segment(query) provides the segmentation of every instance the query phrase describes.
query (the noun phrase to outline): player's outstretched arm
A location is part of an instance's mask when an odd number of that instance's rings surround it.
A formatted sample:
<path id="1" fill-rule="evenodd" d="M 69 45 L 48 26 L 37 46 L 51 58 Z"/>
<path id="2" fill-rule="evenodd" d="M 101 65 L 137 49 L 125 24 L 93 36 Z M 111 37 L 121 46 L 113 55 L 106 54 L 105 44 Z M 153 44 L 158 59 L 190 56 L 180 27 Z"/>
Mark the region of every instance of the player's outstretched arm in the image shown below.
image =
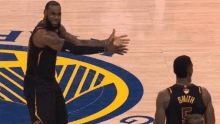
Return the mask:
<path id="1" fill-rule="evenodd" d="M 33 40 L 34 44 L 38 47 L 43 48 L 47 46 L 48 46 L 57 51 L 61 51 L 62 47 L 64 44 L 65 40 L 60 38 L 59 37 L 56 33 L 52 31 L 48 31 L 44 29 L 41 29 L 37 30 L 33 36 Z"/>
<path id="2" fill-rule="evenodd" d="M 66 31 L 65 27 L 62 25 L 61 25 L 59 29 L 60 31 L 61 38 L 65 39 L 65 40 L 70 42 L 77 46 L 87 46 L 100 47 L 104 47 L 106 45 L 107 41 L 108 40 L 94 40 L 96 41 L 92 40 L 82 40 L 77 38 L 77 36 L 75 36 Z"/>
<path id="3" fill-rule="evenodd" d="M 161 91 L 161 93 L 160 91 L 157 97 L 156 103 L 156 107 L 155 120 L 153 124 L 165 124 L 165 115 L 166 117 L 165 113 L 164 100 L 165 97 L 164 92 L 165 91 Z"/>
<path id="4" fill-rule="evenodd" d="M 82 46 L 78 46 L 73 43 L 70 42 L 65 40 L 66 39 L 59 38 L 59 37 L 55 32 L 42 29 L 40 29 L 34 34 L 33 39 L 35 45 L 41 48 L 48 46 L 53 49 L 59 51 L 72 53 L 76 55 L 89 54 L 93 54 L 105 52 L 112 52 L 117 53 L 123 55 L 128 50 L 125 45 L 121 44 L 122 45 L 115 45 L 114 46 L 113 41 L 108 43 L 105 47 L 96 47 Z"/>
<path id="5" fill-rule="evenodd" d="M 205 124 L 215 124 L 215 119 L 214 108 L 212 104 L 211 96 L 207 89 L 203 87 L 202 88 L 202 94 L 203 100 L 206 106 L 205 117 Z"/>
<path id="6" fill-rule="evenodd" d="M 75 36 L 66 31 L 65 27 L 62 24 L 59 29 L 60 30 L 61 38 L 62 38 L 72 43 L 77 46 L 86 46 L 99 47 L 103 47 L 107 45 L 105 44 L 107 44 L 113 40 L 115 40 L 116 36 L 115 38 L 115 29 L 113 29 L 113 31 L 109 38 L 104 40 L 85 40 L 79 39 Z M 123 44 L 128 44 L 130 40 L 131 39 L 121 39 L 128 36 L 127 35 L 123 35 L 118 37 L 117 36 L 117 40 L 120 45 L 120 43 Z"/>

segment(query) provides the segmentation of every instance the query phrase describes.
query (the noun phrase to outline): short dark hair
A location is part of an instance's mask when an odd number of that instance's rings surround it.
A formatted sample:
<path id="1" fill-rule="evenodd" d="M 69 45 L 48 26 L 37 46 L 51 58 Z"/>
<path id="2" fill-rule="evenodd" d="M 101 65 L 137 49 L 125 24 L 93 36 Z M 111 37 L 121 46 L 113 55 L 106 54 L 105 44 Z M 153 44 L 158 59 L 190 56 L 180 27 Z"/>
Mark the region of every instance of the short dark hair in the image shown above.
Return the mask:
<path id="1" fill-rule="evenodd" d="M 58 2 L 54 1 L 50 1 L 46 4 L 45 9 L 46 10 L 48 10 L 49 6 L 52 5 L 56 5 L 60 6 L 60 4 Z"/>
<path id="2" fill-rule="evenodd" d="M 185 55 L 184 55 L 177 57 L 174 61 L 174 65 L 173 63 L 174 68 L 174 72 L 178 78 L 183 78 L 187 77 L 188 72 L 187 70 L 190 65 L 192 65 L 192 63 L 190 57 Z"/>

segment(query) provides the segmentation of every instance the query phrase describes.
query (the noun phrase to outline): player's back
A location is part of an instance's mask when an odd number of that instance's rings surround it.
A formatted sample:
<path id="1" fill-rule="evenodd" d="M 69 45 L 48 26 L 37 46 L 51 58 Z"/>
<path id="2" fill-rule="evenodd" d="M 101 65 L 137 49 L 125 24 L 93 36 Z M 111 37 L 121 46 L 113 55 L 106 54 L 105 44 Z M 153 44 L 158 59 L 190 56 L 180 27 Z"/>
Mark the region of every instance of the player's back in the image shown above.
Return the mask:
<path id="1" fill-rule="evenodd" d="M 167 120 L 166 124 L 183 124 L 187 123 L 184 121 L 187 119 L 187 115 L 190 114 L 199 114 L 204 115 L 205 111 L 205 105 L 202 98 L 202 91 L 201 87 L 191 84 L 186 86 L 177 84 L 176 84 L 166 89 L 169 91 L 170 97 L 170 101 L 168 106 L 166 110 L 166 120 Z"/>

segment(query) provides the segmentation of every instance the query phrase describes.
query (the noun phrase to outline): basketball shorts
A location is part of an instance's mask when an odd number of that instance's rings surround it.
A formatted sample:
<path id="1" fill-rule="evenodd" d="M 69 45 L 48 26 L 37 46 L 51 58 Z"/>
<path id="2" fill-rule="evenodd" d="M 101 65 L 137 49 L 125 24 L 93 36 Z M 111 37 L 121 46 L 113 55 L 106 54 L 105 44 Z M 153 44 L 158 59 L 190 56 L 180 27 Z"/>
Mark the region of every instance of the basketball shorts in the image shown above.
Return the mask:
<path id="1" fill-rule="evenodd" d="M 43 124 L 67 124 L 68 122 L 68 115 L 64 98 L 61 89 L 56 81 L 57 80 L 46 79 L 42 79 L 34 77 L 34 78 L 29 77 L 24 79 L 24 96 L 26 97 L 27 105 L 32 124 L 36 121 L 39 120 Z"/>

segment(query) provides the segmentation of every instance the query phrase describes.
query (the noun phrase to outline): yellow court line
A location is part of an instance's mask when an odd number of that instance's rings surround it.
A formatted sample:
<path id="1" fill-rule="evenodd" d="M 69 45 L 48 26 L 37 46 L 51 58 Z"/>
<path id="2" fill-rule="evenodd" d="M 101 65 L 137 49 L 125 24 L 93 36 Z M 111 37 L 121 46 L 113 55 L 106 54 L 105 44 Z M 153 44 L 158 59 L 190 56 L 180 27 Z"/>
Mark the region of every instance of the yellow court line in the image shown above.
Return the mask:
<path id="1" fill-rule="evenodd" d="M 85 94 L 90 91 L 95 89 L 94 86 L 95 83 L 98 77 L 99 73 L 97 71 L 93 79 L 89 89 L 81 94 L 81 95 Z M 67 101 L 66 100 L 66 104 L 67 104 L 74 100 L 75 98 L 74 97 L 72 98 Z M 98 88 L 100 87 L 95 87 Z"/>
<path id="2" fill-rule="evenodd" d="M 67 67 L 67 65 L 63 65 L 63 66 L 59 75 L 58 77 L 57 75 L 57 82 L 60 83 L 61 79 L 62 78 Z"/>
<path id="3" fill-rule="evenodd" d="M 24 80 L 24 78 L 11 69 L 10 68 L 6 68 L 6 70 L 7 70 L 17 77 L 22 80 Z"/>
<path id="4" fill-rule="evenodd" d="M 0 96 L 4 98 L 4 100 L 11 102 L 13 101 L 2 93 L 0 91 Z"/>
<path id="5" fill-rule="evenodd" d="M 12 61 L 6 61 L 8 62 L 4 61 L 0 61 L 0 66 L 1 68 L 10 67 L 20 67 L 21 65 L 19 62 L 15 61 L 16 62 Z"/>
<path id="6" fill-rule="evenodd" d="M 90 69 L 87 68 L 83 76 L 83 78 L 82 78 L 80 83 L 75 94 L 73 98 L 74 98 L 78 97 L 83 86 L 83 84 L 84 84 L 87 77 Z"/>
<path id="7" fill-rule="evenodd" d="M 23 86 L 22 86 L 16 82 L 6 75 L 4 73 L 0 72 L 0 76 L 1 75 L 12 83 L 16 86 L 22 90 L 23 90 Z"/>
<path id="8" fill-rule="evenodd" d="M 99 73 L 97 71 L 96 74 L 95 74 L 91 84 L 89 90 L 92 90 L 93 89 L 95 84 L 98 79 Z"/>
<path id="9" fill-rule="evenodd" d="M 73 73 L 70 78 L 65 89 L 63 93 L 64 98 L 65 98 L 72 84 L 77 72 L 78 72 L 79 68 L 79 64 L 78 66 L 77 64 L 73 72 Z"/>
<path id="10" fill-rule="evenodd" d="M 25 99 L 24 99 L 12 90 L 0 82 L 0 86 L 2 86 L 2 88 L 3 88 L 9 92 L 20 100 L 26 104 L 27 104 Z"/>

